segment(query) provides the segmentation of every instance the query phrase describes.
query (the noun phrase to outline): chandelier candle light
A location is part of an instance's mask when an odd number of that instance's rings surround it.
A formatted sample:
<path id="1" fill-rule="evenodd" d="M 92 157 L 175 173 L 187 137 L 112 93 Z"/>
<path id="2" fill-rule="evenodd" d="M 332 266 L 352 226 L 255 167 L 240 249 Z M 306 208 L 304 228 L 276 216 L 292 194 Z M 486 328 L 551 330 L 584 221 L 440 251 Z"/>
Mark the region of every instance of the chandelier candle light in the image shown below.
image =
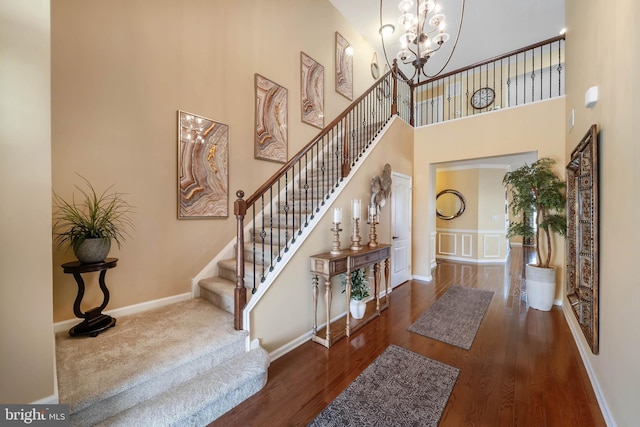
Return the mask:
<path id="1" fill-rule="evenodd" d="M 462 25 L 462 19 L 464 12 L 464 0 L 462 0 L 462 5 L 460 23 L 454 45 L 448 58 L 441 70 L 429 76 L 424 68 L 430 58 L 450 39 L 450 35 L 446 32 L 446 18 L 442 11 L 438 0 L 401 0 L 398 5 L 401 14 L 398 20 L 403 32 L 400 37 L 400 50 L 396 56 L 397 60 L 407 65 L 412 65 L 414 69 L 413 75 L 407 80 L 412 80 L 417 77 L 419 82 L 421 75 L 427 78 L 432 78 L 441 73 L 450 60 L 457 43 Z M 380 6 L 380 18 L 381 26 L 380 30 L 385 58 L 389 62 L 386 56 L 386 51 L 384 44 L 383 28 L 393 28 L 390 24 L 382 25 L 382 0 Z"/>
<path id="2" fill-rule="evenodd" d="M 353 199 L 352 202 L 352 208 L 353 230 L 352 242 L 350 248 L 350 249 L 356 251 L 360 250 L 364 247 L 360 244 L 361 238 L 359 234 L 359 223 L 361 216 L 361 199 Z"/>
<path id="3" fill-rule="evenodd" d="M 342 208 L 334 208 L 333 217 L 333 227 L 331 230 L 334 234 L 333 247 L 329 254 L 336 255 L 342 253 L 342 249 L 341 251 L 340 246 L 339 232 L 343 230 L 339 228 L 342 221 Z"/>
<path id="4" fill-rule="evenodd" d="M 379 222 L 377 214 L 377 209 L 375 204 L 371 204 L 368 209 L 369 215 L 368 224 L 370 225 L 369 240 L 368 247 L 376 247 L 378 246 L 376 230 L 376 226 Z"/>

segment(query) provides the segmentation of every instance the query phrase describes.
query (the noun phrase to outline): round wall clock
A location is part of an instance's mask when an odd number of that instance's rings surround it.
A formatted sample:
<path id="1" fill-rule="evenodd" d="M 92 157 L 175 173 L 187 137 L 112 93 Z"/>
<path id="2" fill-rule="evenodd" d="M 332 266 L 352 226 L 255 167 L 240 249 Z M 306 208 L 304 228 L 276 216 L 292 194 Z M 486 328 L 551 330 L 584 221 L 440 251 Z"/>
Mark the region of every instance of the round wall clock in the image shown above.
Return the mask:
<path id="1" fill-rule="evenodd" d="M 488 87 L 483 87 L 474 92 L 471 99 L 471 103 L 472 107 L 478 109 L 482 109 L 487 107 L 493 103 L 495 98 L 495 93 L 493 89 Z"/>

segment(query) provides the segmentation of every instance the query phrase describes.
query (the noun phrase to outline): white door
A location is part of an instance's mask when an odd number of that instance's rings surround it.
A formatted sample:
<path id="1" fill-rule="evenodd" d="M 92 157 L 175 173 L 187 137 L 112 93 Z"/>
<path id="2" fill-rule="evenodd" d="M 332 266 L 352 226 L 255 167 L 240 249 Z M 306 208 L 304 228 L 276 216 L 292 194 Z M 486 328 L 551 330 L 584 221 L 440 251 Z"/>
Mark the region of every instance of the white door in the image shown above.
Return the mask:
<path id="1" fill-rule="evenodd" d="M 412 192 L 411 187 L 412 181 L 410 176 L 396 173 L 392 173 L 392 190 L 391 201 L 392 223 L 392 246 L 391 269 L 391 286 L 394 287 L 406 281 L 411 279 L 411 252 Z"/>

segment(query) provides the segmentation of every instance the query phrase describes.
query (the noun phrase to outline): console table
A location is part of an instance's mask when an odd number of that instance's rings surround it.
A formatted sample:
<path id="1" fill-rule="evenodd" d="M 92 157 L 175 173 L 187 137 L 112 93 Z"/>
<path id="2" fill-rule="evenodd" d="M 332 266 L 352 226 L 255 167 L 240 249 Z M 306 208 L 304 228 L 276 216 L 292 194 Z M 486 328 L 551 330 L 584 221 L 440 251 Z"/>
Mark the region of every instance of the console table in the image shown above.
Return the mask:
<path id="1" fill-rule="evenodd" d="M 340 254 L 334 255 L 329 252 L 311 256 L 311 265 L 314 311 L 312 340 L 323 345 L 328 348 L 334 343 L 345 336 L 349 337 L 351 333 L 357 330 L 379 315 L 382 311 L 388 307 L 389 295 L 389 261 L 391 250 L 391 245 L 380 244 L 372 248 L 365 246 L 361 250 L 355 251 L 348 249 L 343 250 Z M 345 274 L 348 279 L 352 270 L 374 265 L 374 289 L 375 311 L 368 309 L 363 319 L 352 321 L 349 310 L 350 294 L 350 283 L 347 279 L 346 293 L 346 324 L 344 328 L 335 321 L 335 333 L 331 328 L 331 278 L 340 274 Z M 325 290 L 324 294 L 326 313 L 326 327 L 319 331 L 317 324 L 317 319 L 319 284 L 320 276 L 325 280 Z M 385 277 L 385 301 L 381 302 L 379 288 L 381 272 L 380 273 L 380 263 L 384 261 L 385 267 L 384 271 Z"/>
<path id="2" fill-rule="evenodd" d="M 115 326 L 116 319 L 108 315 L 102 314 L 109 301 L 109 293 L 105 281 L 106 270 L 116 267 L 118 258 L 107 258 L 103 262 L 91 263 L 82 263 L 78 261 L 70 262 L 61 265 L 65 273 L 72 274 L 78 286 L 78 292 L 74 304 L 74 314 L 79 318 L 84 319 L 81 323 L 71 328 L 69 332 L 70 336 L 88 335 L 95 337 L 101 332 L 111 327 Z M 104 296 L 102 304 L 99 306 L 82 313 L 80 306 L 85 290 L 85 284 L 81 274 L 91 272 L 97 272 L 100 271 L 99 284 Z"/>

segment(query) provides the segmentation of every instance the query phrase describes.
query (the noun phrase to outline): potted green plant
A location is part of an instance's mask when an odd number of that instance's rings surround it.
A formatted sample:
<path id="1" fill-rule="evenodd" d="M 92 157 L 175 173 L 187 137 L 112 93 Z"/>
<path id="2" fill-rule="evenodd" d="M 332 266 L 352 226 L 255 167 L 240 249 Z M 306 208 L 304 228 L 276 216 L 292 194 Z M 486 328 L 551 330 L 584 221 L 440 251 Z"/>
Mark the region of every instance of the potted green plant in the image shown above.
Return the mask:
<path id="1" fill-rule="evenodd" d="M 555 160 L 548 158 L 542 158 L 529 165 L 525 164 L 516 170 L 506 173 L 503 179 L 503 183 L 510 192 L 512 197 L 509 206 L 514 218 L 520 216 L 521 220 L 511 222 L 508 229 L 507 237 L 520 236 L 534 239 L 536 254 L 536 263 L 526 265 L 526 278 L 527 294 L 530 306 L 536 309 L 547 311 L 551 309 L 555 295 L 556 279 L 555 268 L 550 265 L 553 253 L 552 234 L 555 233 L 561 236 L 566 236 L 566 218 L 563 213 L 565 208 L 565 182 L 560 179 L 553 170 Z M 533 221 L 528 221 L 524 219 L 532 217 Z"/>
<path id="2" fill-rule="evenodd" d="M 350 273 L 351 288 L 350 299 L 350 311 L 353 318 L 362 319 L 366 310 L 366 304 L 363 300 L 369 296 L 369 289 L 367 279 L 366 281 L 365 269 L 357 269 Z M 346 275 L 342 275 L 342 284 L 345 288 L 342 292 L 346 292 Z"/>
<path id="3" fill-rule="evenodd" d="M 134 227 L 129 215 L 132 211 L 132 207 L 124 198 L 124 194 L 111 191 L 113 185 L 100 194 L 97 193 L 91 183 L 85 178 L 80 176 L 85 182 L 87 189 L 75 186 L 82 196 L 78 200 L 73 193 L 71 201 L 67 201 L 54 191 L 53 196 L 54 201 L 53 230 L 57 244 L 61 247 L 72 248 L 79 261 L 83 263 L 103 262 L 111 249 L 111 240 L 115 241 L 119 248 L 128 235 L 128 230 Z"/>

